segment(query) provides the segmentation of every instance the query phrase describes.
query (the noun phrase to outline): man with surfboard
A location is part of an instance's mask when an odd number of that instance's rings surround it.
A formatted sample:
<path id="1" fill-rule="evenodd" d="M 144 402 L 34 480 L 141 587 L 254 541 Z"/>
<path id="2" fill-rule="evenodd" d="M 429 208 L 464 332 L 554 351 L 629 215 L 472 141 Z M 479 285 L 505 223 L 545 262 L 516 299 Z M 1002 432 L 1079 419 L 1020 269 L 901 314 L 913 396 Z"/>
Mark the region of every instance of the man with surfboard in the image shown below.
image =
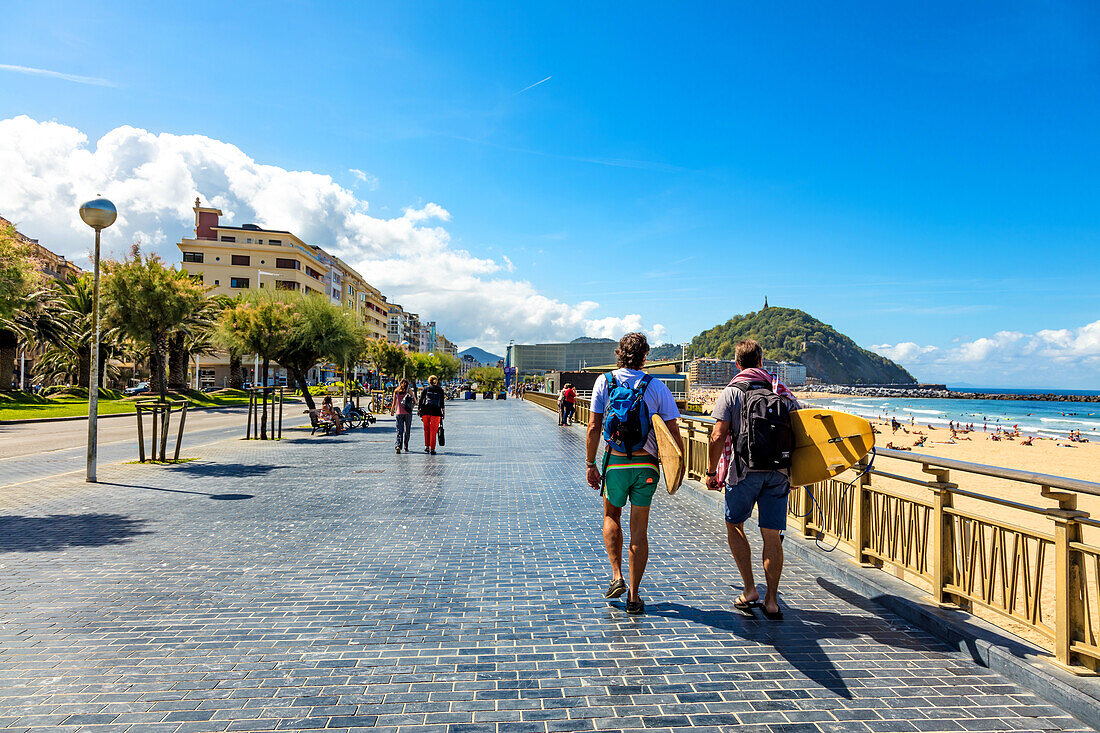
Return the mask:
<path id="1" fill-rule="evenodd" d="M 601 490 L 604 500 L 603 536 L 612 571 L 612 581 L 604 597 L 616 598 L 627 592 L 626 612 L 632 614 L 644 614 L 644 604 L 639 595 L 640 582 L 648 559 L 647 531 L 650 506 L 660 477 L 657 445 L 652 418 L 656 416 L 663 420 L 682 453 L 683 445 L 678 425 L 679 409 L 671 392 L 665 384 L 642 371 L 649 348 L 645 334 L 628 332 L 620 341 L 616 352 L 618 368 L 597 380 L 593 388 L 586 440 L 587 481 L 594 489 Z M 622 543 L 621 512 L 628 500 L 630 504 L 629 591 L 622 575 Z M 602 472 L 597 466 L 596 457 L 601 438 L 605 446 Z"/>
<path id="2" fill-rule="evenodd" d="M 787 498 L 790 488 L 790 455 L 794 444 L 789 414 L 800 407 L 790 391 L 763 368 L 763 350 L 755 340 L 747 339 L 736 344 L 735 359 L 739 372 L 719 396 L 712 414 L 716 421 L 711 431 L 707 480 L 708 490 L 725 489 L 725 515 L 729 547 L 744 581 L 744 590 L 733 606 L 743 614 L 752 617 L 754 608 L 760 607 L 768 620 L 782 620 L 783 615 L 778 603 L 778 589 L 783 563 L 782 538 L 786 526 Z M 758 521 L 763 541 L 763 564 L 767 588 L 762 606 L 753 575 L 750 547 L 742 525 L 755 505 L 758 510 Z M 719 474 L 722 463 L 727 469 L 725 476 Z"/>

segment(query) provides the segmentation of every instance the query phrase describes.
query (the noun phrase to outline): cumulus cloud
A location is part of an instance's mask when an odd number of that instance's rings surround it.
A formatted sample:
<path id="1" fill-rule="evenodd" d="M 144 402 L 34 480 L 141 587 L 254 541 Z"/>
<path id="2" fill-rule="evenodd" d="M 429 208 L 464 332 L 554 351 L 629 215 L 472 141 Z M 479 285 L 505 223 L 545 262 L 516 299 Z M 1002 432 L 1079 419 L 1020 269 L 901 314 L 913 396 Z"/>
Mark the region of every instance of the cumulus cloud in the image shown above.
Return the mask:
<path id="1" fill-rule="evenodd" d="M 1093 386 L 1100 375 L 1100 319 L 1077 328 L 1045 329 L 1032 334 L 1016 331 L 1003 330 L 992 335 L 943 347 L 906 342 L 873 345 L 872 350 L 903 365 L 920 378 L 932 381 L 951 379 L 988 382 L 991 386 L 1018 384 L 1025 386 L 1038 386 L 1064 384 L 1068 378 L 1076 380 L 1083 375 L 1082 385 Z"/>
<path id="2" fill-rule="evenodd" d="M 92 143 L 80 129 L 52 121 L 43 122 L 21 116 L 0 121 L 0 213 L 52 249 L 77 261 L 87 255 L 91 234 L 76 213 L 80 203 L 101 193 L 116 202 L 119 220 L 103 234 L 107 250 L 119 254 L 137 239 L 172 263 L 181 259 L 175 243 L 193 233 L 193 199 L 221 208 L 226 224 L 252 223 L 289 231 L 344 258 L 392 300 L 435 321 L 452 340 L 498 348 L 512 338 L 521 341 L 570 339 L 580 335 L 617 337 L 627 330 L 645 330 L 659 343 L 666 331 L 659 323 L 647 328 L 639 315 L 600 316 L 597 302 L 567 303 L 542 294 L 526 280 L 510 276 L 516 268 L 509 258 L 481 258 L 453 244 L 446 226 L 452 213 L 435 202 L 405 208 L 400 216 L 387 219 L 370 215 L 368 202 L 327 175 L 306 171 L 293 171 L 255 161 L 237 146 L 200 135 L 157 134 L 127 125 L 113 129 Z M 374 178 L 360 169 L 349 169 L 358 181 L 369 184 Z"/>

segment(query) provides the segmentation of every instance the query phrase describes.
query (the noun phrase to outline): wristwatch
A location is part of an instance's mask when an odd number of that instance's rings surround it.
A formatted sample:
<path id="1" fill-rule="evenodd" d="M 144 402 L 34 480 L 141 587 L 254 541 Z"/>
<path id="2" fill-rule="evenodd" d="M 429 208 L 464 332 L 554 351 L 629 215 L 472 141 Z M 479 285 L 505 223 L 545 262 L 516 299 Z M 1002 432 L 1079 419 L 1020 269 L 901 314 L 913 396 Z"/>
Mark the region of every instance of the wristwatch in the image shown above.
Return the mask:
<path id="1" fill-rule="evenodd" d="M 591 461 L 586 462 L 586 467 L 597 467 L 597 461 L 593 460 Z"/>

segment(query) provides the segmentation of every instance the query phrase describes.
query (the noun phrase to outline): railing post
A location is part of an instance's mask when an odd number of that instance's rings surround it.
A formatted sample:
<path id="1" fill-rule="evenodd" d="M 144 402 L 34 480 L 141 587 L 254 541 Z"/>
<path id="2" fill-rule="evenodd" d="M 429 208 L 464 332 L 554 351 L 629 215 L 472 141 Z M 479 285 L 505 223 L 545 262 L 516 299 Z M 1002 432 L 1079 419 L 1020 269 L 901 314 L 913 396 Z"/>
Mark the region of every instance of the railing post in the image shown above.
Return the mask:
<path id="1" fill-rule="evenodd" d="M 873 567 L 873 564 L 865 562 L 864 552 L 867 547 L 870 536 L 870 496 L 866 489 L 871 483 L 871 478 L 868 461 L 865 457 L 859 461 L 855 468 L 861 473 L 854 487 L 855 493 L 852 500 L 852 513 L 850 518 L 852 542 L 854 554 L 853 562 L 866 567 Z"/>
<path id="2" fill-rule="evenodd" d="M 802 486 L 799 490 L 799 509 L 798 526 L 801 537 L 808 538 L 812 536 L 809 527 L 812 514 L 813 500 L 810 494 L 812 490 L 810 486 Z M 816 486 L 825 484 L 817 484 Z"/>
<path id="3" fill-rule="evenodd" d="M 1083 570 L 1080 554 L 1069 546 L 1082 540 L 1078 519 L 1089 514 L 1077 510 L 1077 496 L 1073 493 L 1056 491 L 1044 485 L 1041 489 L 1042 496 L 1057 500 L 1060 506 L 1045 511 L 1054 520 L 1055 584 L 1055 621 L 1054 660 L 1057 665 L 1076 674 L 1097 672 L 1097 661 L 1080 657 L 1072 651 L 1073 641 L 1085 639 L 1085 589 L 1082 584 Z"/>
<path id="4" fill-rule="evenodd" d="M 953 506 L 953 497 L 950 489 L 955 487 L 949 483 L 949 469 L 931 467 L 927 464 L 922 464 L 922 471 L 934 476 L 936 480 L 928 484 L 933 494 L 933 535 L 932 550 L 934 554 L 931 560 L 932 592 L 933 600 L 940 604 L 947 604 L 952 600 L 945 589 L 954 574 L 954 546 L 951 516 L 945 511 Z"/>

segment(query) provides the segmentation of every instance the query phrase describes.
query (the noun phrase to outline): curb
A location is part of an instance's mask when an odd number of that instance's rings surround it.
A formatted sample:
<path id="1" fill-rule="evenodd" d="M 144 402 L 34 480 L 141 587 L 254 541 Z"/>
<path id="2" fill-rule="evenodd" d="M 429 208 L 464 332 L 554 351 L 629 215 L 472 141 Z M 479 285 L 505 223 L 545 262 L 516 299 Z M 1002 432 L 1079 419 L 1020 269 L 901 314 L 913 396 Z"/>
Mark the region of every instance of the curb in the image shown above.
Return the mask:
<path id="1" fill-rule="evenodd" d="M 1069 713 L 1100 732 L 1100 677 L 1076 677 L 1049 664 L 1050 654 L 1028 642 L 961 610 L 940 607 L 922 597 L 918 589 L 881 571 L 861 569 L 844 554 L 836 559 L 814 548 L 813 541 L 787 535 L 784 550 L 828 578 L 933 635 L 973 661 L 998 673 L 1034 693 L 1046 702 Z M 707 490 L 698 482 L 685 480 L 680 491 L 686 489 L 692 500 L 720 509 L 723 505 L 721 494 Z"/>

